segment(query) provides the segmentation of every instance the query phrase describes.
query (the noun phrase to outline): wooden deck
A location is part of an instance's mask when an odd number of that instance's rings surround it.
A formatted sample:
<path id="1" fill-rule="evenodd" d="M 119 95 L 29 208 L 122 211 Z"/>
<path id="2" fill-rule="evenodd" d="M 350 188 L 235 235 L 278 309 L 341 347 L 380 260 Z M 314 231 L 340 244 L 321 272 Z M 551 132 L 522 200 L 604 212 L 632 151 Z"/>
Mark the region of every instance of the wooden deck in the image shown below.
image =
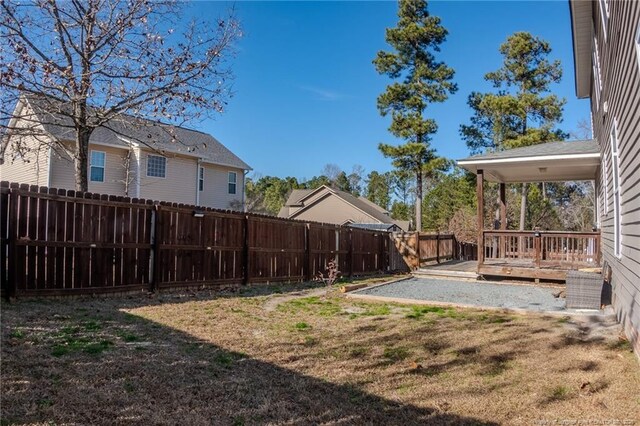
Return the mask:
<path id="1" fill-rule="evenodd" d="M 478 265 L 478 273 L 482 275 L 565 281 L 569 270 L 588 268 L 596 268 L 600 266 L 600 234 L 596 232 L 521 231 L 495 230 L 485 230 L 482 234 L 482 242 Z"/>
<path id="2" fill-rule="evenodd" d="M 469 261 L 455 260 L 444 263 L 423 266 L 413 273 L 417 276 L 438 276 L 442 277 L 476 279 L 481 276 L 507 277 L 512 277 L 516 279 L 525 279 L 559 281 L 565 281 L 568 271 L 576 268 L 567 268 L 566 265 L 553 265 L 540 268 L 537 268 L 534 261 L 521 260 L 515 259 L 509 259 L 507 260 L 485 260 L 483 264 L 479 266 L 477 261 Z"/>

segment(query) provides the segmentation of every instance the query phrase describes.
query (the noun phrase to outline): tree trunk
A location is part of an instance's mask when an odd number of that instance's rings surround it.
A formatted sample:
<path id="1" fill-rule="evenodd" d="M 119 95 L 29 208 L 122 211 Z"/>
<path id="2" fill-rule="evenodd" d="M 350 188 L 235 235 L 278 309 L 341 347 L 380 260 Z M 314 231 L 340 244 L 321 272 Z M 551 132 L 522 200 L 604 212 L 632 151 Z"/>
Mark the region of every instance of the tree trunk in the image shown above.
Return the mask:
<path id="1" fill-rule="evenodd" d="M 526 183 L 522 183 L 521 205 L 520 218 L 519 229 L 520 231 L 524 230 L 526 217 L 527 201 L 527 191 L 528 187 Z"/>
<path id="2" fill-rule="evenodd" d="M 75 174 L 75 187 L 76 191 L 88 192 L 88 154 L 89 140 L 91 133 L 90 129 L 82 128 L 78 128 L 76 131 L 76 149 L 74 158 Z"/>
<path id="3" fill-rule="evenodd" d="M 416 227 L 416 231 L 419 232 L 422 230 L 422 220 L 421 216 L 422 212 L 422 197 L 423 199 L 422 182 L 423 177 L 422 174 L 422 170 L 419 170 L 416 175 L 416 199 L 415 203 Z"/>

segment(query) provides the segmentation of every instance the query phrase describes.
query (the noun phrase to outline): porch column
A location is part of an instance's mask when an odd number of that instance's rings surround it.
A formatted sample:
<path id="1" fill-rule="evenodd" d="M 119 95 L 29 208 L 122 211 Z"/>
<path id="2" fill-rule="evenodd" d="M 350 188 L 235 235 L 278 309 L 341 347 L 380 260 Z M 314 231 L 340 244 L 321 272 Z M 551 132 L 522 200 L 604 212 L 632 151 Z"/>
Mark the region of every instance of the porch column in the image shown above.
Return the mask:
<path id="1" fill-rule="evenodd" d="M 506 183 L 499 183 L 499 197 L 500 219 L 500 230 L 507 230 L 506 215 Z"/>
<path id="2" fill-rule="evenodd" d="M 477 206 L 478 216 L 477 220 L 478 230 L 478 273 L 480 267 L 484 261 L 484 242 L 483 238 L 484 218 L 484 197 L 483 184 L 484 178 L 482 169 L 478 169 L 476 173 L 477 173 Z"/>

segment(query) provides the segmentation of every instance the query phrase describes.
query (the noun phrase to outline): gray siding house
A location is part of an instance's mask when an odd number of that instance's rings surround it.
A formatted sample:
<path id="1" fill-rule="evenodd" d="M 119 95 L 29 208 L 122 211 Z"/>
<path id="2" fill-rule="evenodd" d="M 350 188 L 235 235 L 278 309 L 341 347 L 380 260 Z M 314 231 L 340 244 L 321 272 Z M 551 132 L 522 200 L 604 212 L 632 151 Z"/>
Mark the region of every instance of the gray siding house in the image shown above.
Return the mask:
<path id="1" fill-rule="evenodd" d="M 633 343 L 636 353 L 640 354 L 640 7 L 640 1 L 599 0 L 595 1 L 570 0 L 577 97 L 590 99 L 593 133 L 600 149 L 600 164 L 596 181 L 596 189 L 598 196 L 598 220 L 601 231 L 603 260 L 611 269 L 611 281 L 613 288 L 613 305 L 627 335 Z"/>
<path id="2" fill-rule="evenodd" d="M 516 276 L 538 279 L 566 279 L 569 270 L 601 266 L 612 287 L 612 304 L 621 323 L 636 352 L 640 356 L 640 1 L 586 0 L 570 0 L 577 97 L 590 99 L 594 140 L 557 142 L 477 155 L 457 161 L 458 165 L 477 175 L 478 221 L 478 241 L 482 248 L 478 254 L 478 275 Z M 556 182 L 574 180 L 594 181 L 597 197 L 597 229 L 593 232 L 573 232 L 546 230 L 520 232 L 521 236 L 511 239 L 506 228 L 506 207 L 505 184 L 529 182 Z M 500 185 L 499 200 L 500 229 L 484 229 L 484 181 L 496 182 Z M 507 252 L 517 248 L 516 262 Z M 565 240 L 563 244 L 552 243 L 559 236 Z M 496 247 L 492 245 L 494 241 L 501 241 Z"/>

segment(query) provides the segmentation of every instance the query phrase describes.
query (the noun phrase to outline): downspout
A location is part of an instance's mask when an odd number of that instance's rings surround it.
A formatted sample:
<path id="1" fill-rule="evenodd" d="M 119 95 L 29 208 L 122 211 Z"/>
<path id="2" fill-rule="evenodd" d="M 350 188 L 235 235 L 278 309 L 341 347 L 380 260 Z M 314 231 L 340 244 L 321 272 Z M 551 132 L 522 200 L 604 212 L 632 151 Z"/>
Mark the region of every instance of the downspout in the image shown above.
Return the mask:
<path id="1" fill-rule="evenodd" d="M 51 182 L 52 168 L 51 164 L 52 162 L 52 158 L 53 150 L 51 145 L 49 146 L 48 155 L 48 162 L 47 160 L 48 168 L 48 173 L 46 185 L 47 187 L 51 187 Z"/>
<path id="2" fill-rule="evenodd" d="M 246 177 L 249 172 L 249 170 L 244 170 L 243 173 L 243 178 L 242 195 L 241 199 L 242 211 L 245 212 L 246 212 L 245 198 L 246 178 Z"/>
<path id="3" fill-rule="evenodd" d="M 135 157 L 136 170 L 135 171 L 135 183 L 136 197 L 141 198 L 141 151 L 139 147 L 133 147 L 133 153 Z"/>
<path id="4" fill-rule="evenodd" d="M 196 183 L 195 187 L 196 191 L 196 195 L 195 199 L 196 199 L 195 205 L 198 206 L 200 205 L 200 192 L 199 187 L 200 171 L 202 159 L 198 157 L 196 164 Z"/>

